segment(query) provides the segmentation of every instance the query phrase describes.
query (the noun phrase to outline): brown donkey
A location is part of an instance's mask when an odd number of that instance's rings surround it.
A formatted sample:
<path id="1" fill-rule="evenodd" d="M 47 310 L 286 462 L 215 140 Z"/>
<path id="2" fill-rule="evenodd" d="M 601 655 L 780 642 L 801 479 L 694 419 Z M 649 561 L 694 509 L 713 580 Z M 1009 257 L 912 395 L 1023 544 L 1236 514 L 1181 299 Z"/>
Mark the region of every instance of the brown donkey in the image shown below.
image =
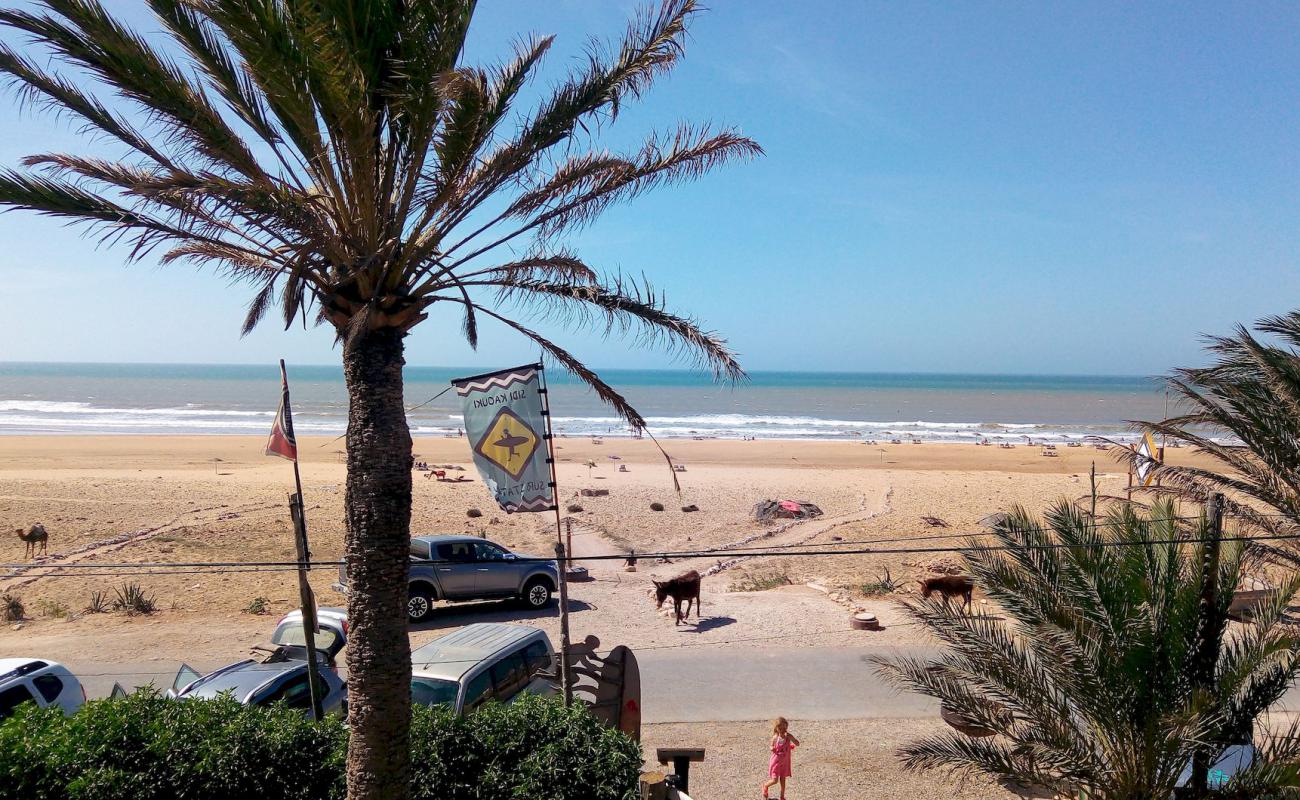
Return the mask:
<path id="1" fill-rule="evenodd" d="M 933 592 L 938 591 L 941 595 L 945 606 L 949 605 L 951 598 L 958 597 L 962 598 L 962 609 L 968 611 L 972 603 L 974 583 L 972 577 L 961 575 L 939 575 L 937 576 L 928 576 L 919 580 L 923 597 L 930 598 Z"/>
<path id="2" fill-rule="evenodd" d="M 666 598 L 670 597 L 674 600 L 675 624 L 679 624 L 689 617 L 692 600 L 695 606 L 698 621 L 700 610 L 701 576 L 697 571 L 692 570 L 665 581 L 652 580 L 655 586 L 656 608 L 661 608 Z M 681 608 L 684 600 L 686 604 L 686 613 L 684 616 Z"/>

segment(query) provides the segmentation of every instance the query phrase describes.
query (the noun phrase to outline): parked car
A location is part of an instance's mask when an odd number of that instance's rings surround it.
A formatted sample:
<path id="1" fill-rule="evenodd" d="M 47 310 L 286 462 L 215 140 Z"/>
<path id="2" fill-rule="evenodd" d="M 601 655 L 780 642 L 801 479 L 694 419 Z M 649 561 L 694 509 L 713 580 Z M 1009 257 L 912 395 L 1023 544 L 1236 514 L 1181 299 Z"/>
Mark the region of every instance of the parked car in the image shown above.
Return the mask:
<path id="1" fill-rule="evenodd" d="M 204 676 L 186 664 L 181 666 L 166 696 L 177 699 L 203 698 L 214 699 L 226 692 L 242 704 L 264 706 L 283 701 L 287 706 L 312 714 L 306 655 L 306 637 L 299 610 L 285 616 L 277 625 L 269 644 L 254 648 L 259 657 L 231 664 Z M 319 630 L 315 638 L 318 663 L 319 691 L 323 713 L 346 716 L 346 683 L 337 675 L 335 658 L 346 643 L 347 622 L 344 608 L 322 608 L 317 611 Z"/>
<path id="2" fill-rule="evenodd" d="M 269 706 L 282 701 L 290 708 L 300 710 L 308 716 L 312 715 L 311 700 L 306 661 L 299 660 L 265 663 L 250 659 L 230 665 L 204 676 L 183 665 L 167 696 L 180 700 L 197 698 L 216 699 L 226 692 L 243 705 Z M 346 684 L 333 670 L 325 669 L 318 671 L 322 710 L 327 715 L 346 715 Z"/>
<path id="3" fill-rule="evenodd" d="M 457 601 L 517 597 L 529 608 L 540 609 L 551 603 L 560 579 L 555 561 L 513 553 L 492 542 L 473 536 L 439 536 L 414 536 L 410 546 L 410 566 L 407 613 L 409 621 L 420 622 L 430 615 L 435 600 Z M 346 565 L 339 568 L 339 581 L 331 587 L 345 595 L 348 590 Z"/>
<path id="4" fill-rule="evenodd" d="M 412 652 L 412 701 L 424 705 L 446 705 L 459 714 L 471 712 L 490 701 L 510 702 L 524 693 L 552 695 L 557 691 L 554 650 L 545 632 L 529 626 L 503 623 L 479 623 L 466 626 L 423 645 Z"/>
<path id="5" fill-rule="evenodd" d="M 316 610 L 318 630 L 315 637 L 315 644 L 318 654 L 329 667 L 336 667 L 335 657 L 346 644 L 348 625 L 345 608 L 323 607 Z M 272 635 L 269 645 L 260 645 L 254 648 L 257 652 L 279 653 L 284 660 L 306 660 L 306 642 L 301 610 L 293 610 L 280 619 Z"/>
<path id="6" fill-rule="evenodd" d="M 30 701 L 41 707 L 58 706 L 66 714 L 72 714 L 86 702 L 86 694 L 78 679 L 65 667 L 53 661 L 28 658 L 0 658 L 0 721 L 12 714 L 18 705 Z"/>

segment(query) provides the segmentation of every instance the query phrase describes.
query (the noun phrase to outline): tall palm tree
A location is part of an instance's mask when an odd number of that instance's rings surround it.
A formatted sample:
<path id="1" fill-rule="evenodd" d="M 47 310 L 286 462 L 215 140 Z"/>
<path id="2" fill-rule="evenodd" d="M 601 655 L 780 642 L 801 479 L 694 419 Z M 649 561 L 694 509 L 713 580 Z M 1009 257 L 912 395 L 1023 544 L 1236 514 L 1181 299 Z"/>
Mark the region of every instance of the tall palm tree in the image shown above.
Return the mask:
<path id="1" fill-rule="evenodd" d="M 1260 609 L 1253 625 L 1225 632 L 1227 608 L 1243 564 L 1241 541 L 1224 541 L 1217 575 L 1223 591 L 1204 628 L 1199 621 L 1203 568 L 1195 542 L 1210 535 L 1206 519 L 1188 525 L 1175 519 L 1171 503 L 1161 500 L 1147 516 L 1126 505 L 1099 520 L 1065 502 L 1049 510 L 1043 524 L 1018 508 L 993 531 L 994 543 L 964 556 L 975 582 L 1001 610 L 1004 619 L 968 615 L 939 601 L 905 601 L 906 614 L 930 630 L 946 647 L 937 659 L 878 660 L 885 675 L 898 685 L 939 699 L 948 717 L 962 727 L 908 744 L 899 753 L 908 768 L 977 772 L 1071 796 L 1102 800 L 1166 800 L 1198 747 L 1208 756 L 1224 744 L 1251 742 L 1256 721 L 1291 686 L 1300 670 L 1300 636 L 1280 619 L 1300 583 L 1300 576 L 1289 576 Z M 1226 787 L 1229 797 L 1285 796 L 1299 785 L 1300 730 L 1294 727 L 1262 749 L 1259 761 Z M 1197 685 L 1197 663 L 1213 666 L 1212 680 Z"/>
<path id="2" fill-rule="evenodd" d="M 1183 465 L 1155 464 L 1152 470 L 1161 483 L 1156 492 L 1175 493 L 1201 501 L 1212 492 L 1225 492 L 1234 512 L 1251 521 L 1256 526 L 1276 534 L 1300 534 L 1300 351 L 1300 310 L 1264 319 L 1255 324 L 1256 331 L 1276 339 L 1273 343 L 1262 341 L 1241 325 L 1231 337 L 1211 337 L 1208 348 L 1215 358 L 1209 367 L 1178 369 L 1167 383 L 1186 411 L 1167 420 L 1135 422 L 1140 429 L 1186 445 L 1218 462 L 1218 469 Z M 1125 447 L 1112 448 L 1121 460 L 1134 464 L 1140 457 Z"/>
<path id="3" fill-rule="evenodd" d="M 33 7 L 0 9 L 0 23 L 24 36 L 31 50 L 0 44 L 0 68 L 28 101 L 68 116 L 124 152 L 118 159 L 48 152 L 23 159 L 28 171 L 0 171 L 0 204 L 92 224 L 107 243 L 126 242 L 132 260 L 159 249 L 161 263 L 186 261 L 215 268 L 255 287 L 243 330 L 249 331 L 275 306 L 286 327 L 298 320 L 330 326 L 340 343 L 350 404 L 347 430 L 346 557 L 351 585 L 349 794 L 355 798 L 404 797 L 408 774 L 409 662 L 404 613 L 411 500 L 411 441 L 403 406 L 403 339 L 436 308 L 459 309 L 467 342 L 476 344 L 480 320 L 493 321 L 517 332 L 589 385 L 635 428 L 645 423 L 625 399 L 570 353 L 521 321 L 523 311 L 622 333 L 635 329 L 652 341 L 683 351 L 727 378 L 743 374 L 724 340 L 666 308 L 661 296 L 643 280 L 603 276 L 563 245 L 563 234 L 589 224 L 604 210 L 659 185 L 698 177 L 718 164 L 759 155 L 760 146 L 736 132 L 680 125 L 624 155 L 591 148 L 593 135 L 678 61 L 696 0 L 669 0 L 637 16 L 616 46 L 591 45 L 586 59 L 526 112 L 511 109 L 552 45 L 552 37 L 522 39 L 507 62 L 482 68 L 461 63 L 475 2 L 468 0 L 147 0 L 170 40 L 165 44 L 125 25 L 94 0 L 41 0 Z"/>

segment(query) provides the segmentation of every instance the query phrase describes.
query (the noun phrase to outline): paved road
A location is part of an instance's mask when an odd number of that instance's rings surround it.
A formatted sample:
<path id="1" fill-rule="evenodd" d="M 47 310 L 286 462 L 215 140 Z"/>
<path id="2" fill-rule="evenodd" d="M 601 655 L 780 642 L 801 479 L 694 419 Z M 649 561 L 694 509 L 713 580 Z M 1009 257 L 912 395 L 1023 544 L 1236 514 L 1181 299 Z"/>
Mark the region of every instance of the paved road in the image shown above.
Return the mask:
<path id="1" fill-rule="evenodd" d="M 734 721 L 764 719 L 780 716 L 805 720 L 850 719 L 877 717 L 936 717 L 938 707 L 930 699 L 910 693 L 899 693 L 883 682 L 867 659 L 868 655 L 928 655 L 933 651 L 922 649 L 816 647 L 793 650 L 761 650 L 718 648 L 689 648 L 649 650 L 637 654 L 642 677 L 644 720 L 650 722 Z"/>
<path id="2" fill-rule="evenodd" d="M 921 718 L 937 716 L 937 705 L 930 699 L 910 693 L 899 693 L 882 681 L 866 658 L 871 654 L 929 656 L 935 651 L 925 648 L 844 648 L 824 647 L 786 650 L 762 650 L 719 648 L 674 648 L 638 652 L 642 681 L 644 722 L 753 721 L 781 716 L 805 720 L 877 718 Z M 107 696 L 115 680 L 128 689 L 151 682 L 169 687 L 176 665 L 149 663 L 105 665 L 69 664 L 91 697 Z M 1300 711 L 1300 690 L 1294 689 L 1284 697 L 1279 710 Z M 200 671 L 215 669 L 222 664 L 194 663 Z"/>
<path id="3" fill-rule="evenodd" d="M 676 648 L 644 651 L 638 655 L 642 679 L 644 721 L 653 722 L 727 721 L 764 719 L 779 715 L 802 719 L 828 719 L 932 716 L 937 712 L 931 700 L 910 694 L 899 694 L 882 682 L 865 658 L 871 653 L 903 651 L 824 647 L 793 650 L 743 650 L 727 648 Z M 170 685 L 177 665 L 159 662 L 123 664 L 67 664 L 80 677 L 90 697 L 106 696 L 116 681 L 129 689 L 152 682 L 165 688 Z M 214 669 L 222 664 L 197 662 L 191 665 L 202 672 Z M 913 649 L 908 654 L 924 655 L 928 651 Z"/>

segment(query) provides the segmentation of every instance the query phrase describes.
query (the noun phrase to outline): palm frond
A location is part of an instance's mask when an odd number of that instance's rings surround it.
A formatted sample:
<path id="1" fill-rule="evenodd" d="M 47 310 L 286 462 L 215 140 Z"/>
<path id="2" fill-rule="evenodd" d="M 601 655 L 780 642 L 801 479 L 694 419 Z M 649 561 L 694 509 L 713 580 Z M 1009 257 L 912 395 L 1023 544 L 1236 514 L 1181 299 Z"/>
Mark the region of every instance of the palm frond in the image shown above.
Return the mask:
<path id="1" fill-rule="evenodd" d="M 1230 511 L 1269 533 L 1295 532 L 1300 529 L 1300 395 L 1300 311 L 1259 321 L 1254 328 L 1276 339 L 1272 344 L 1260 340 L 1242 325 L 1231 336 L 1209 338 L 1208 349 L 1215 359 L 1208 367 L 1176 370 L 1167 383 L 1180 402 L 1180 413 L 1162 421 L 1134 421 L 1135 428 L 1181 443 L 1217 462 L 1217 468 L 1163 463 L 1154 465 L 1154 474 L 1160 484 L 1155 491 L 1202 500 L 1215 492 L 1224 492 Z M 1140 458 L 1126 447 L 1114 447 L 1115 458 L 1134 468 Z"/>
<path id="2" fill-rule="evenodd" d="M 212 164 L 236 169 L 249 178 L 262 176 L 260 164 L 242 140 L 229 126 L 203 93 L 195 89 L 175 65 L 156 51 L 137 33 L 123 26 L 94 0 L 44 0 L 43 4 L 67 20 L 67 25 L 50 15 L 0 9 L 0 23 L 28 34 L 65 60 L 82 68 L 140 106 L 143 111 L 162 125 L 169 135 L 193 148 Z"/>
<path id="3" fill-rule="evenodd" d="M 604 382 L 597 373 L 586 366 L 577 358 L 566 350 L 535 331 L 514 320 L 478 304 L 471 304 L 475 310 L 500 322 L 539 346 L 545 354 L 593 390 L 597 396 L 626 421 L 632 430 L 639 431 L 646 429 L 646 421 L 619 392 Z"/>
<path id="4" fill-rule="evenodd" d="M 908 745 L 899 753 L 906 767 L 990 774 L 1064 795 L 1098 797 L 1167 797 L 1192 754 L 1241 740 L 1294 681 L 1299 670 L 1300 634 L 1279 622 L 1287 601 L 1300 589 L 1300 576 L 1290 577 L 1261 612 L 1258 626 L 1224 637 L 1223 627 L 1232 592 L 1222 592 L 1207 627 L 1203 622 L 1198 542 L 1210 534 L 1207 519 L 1187 526 L 1175 518 L 1172 504 L 1164 500 L 1142 515 L 1130 507 L 1115 508 L 1101 525 L 1068 503 L 1058 503 L 1039 521 L 1016 508 L 992 532 L 1001 549 L 973 548 L 964 553 L 973 580 L 1002 610 L 1006 620 L 973 617 L 938 601 L 904 601 L 901 609 L 945 645 L 939 658 L 875 658 L 891 683 L 938 699 L 946 711 L 991 736 L 973 740 L 960 733 L 939 734 Z M 1224 542 L 1217 581 L 1235 587 L 1245 555 L 1244 547 Z M 1217 660 L 1212 691 L 1206 691 L 1190 678 L 1204 642 L 1212 643 Z M 1291 773 L 1280 763 L 1250 780 L 1278 780 Z"/>
<path id="5" fill-rule="evenodd" d="M 696 357 L 711 368 L 717 376 L 733 380 L 744 379 L 744 374 L 734 354 L 719 335 L 704 330 L 694 321 L 669 312 L 662 297 L 644 280 L 638 284 L 618 278 L 606 285 L 579 280 L 557 282 L 503 277 L 483 284 L 498 287 L 501 301 L 525 306 L 541 304 L 546 315 L 566 323 L 587 326 L 594 321 L 593 315 L 600 315 L 606 334 L 615 331 L 626 334 L 633 323 L 638 324 L 643 342 L 648 346 L 661 345 L 672 348 L 685 355 Z"/>

